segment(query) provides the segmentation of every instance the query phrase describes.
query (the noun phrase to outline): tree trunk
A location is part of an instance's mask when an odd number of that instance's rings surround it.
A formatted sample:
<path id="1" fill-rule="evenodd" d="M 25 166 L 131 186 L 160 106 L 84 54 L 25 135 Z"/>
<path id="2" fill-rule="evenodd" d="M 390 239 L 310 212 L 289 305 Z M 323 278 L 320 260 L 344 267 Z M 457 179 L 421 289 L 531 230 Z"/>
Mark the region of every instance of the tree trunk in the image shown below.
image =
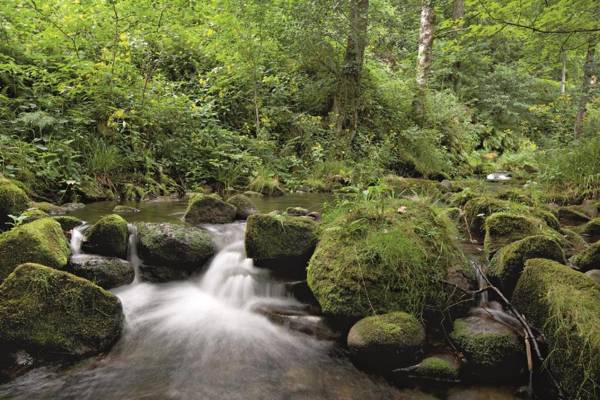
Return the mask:
<path id="1" fill-rule="evenodd" d="M 465 14 L 465 9 L 464 0 L 454 0 L 453 3 L 453 11 L 452 18 L 455 20 L 463 18 Z"/>
<path id="2" fill-rule="evenodd" d="M 413 110 L 417 123 L 422 124 L 424 117 L 424 104 L 429 72 L 432 61 L 432 49 L 434 37 L 434 33 L 435 13 L 433 5 L 433 0 L 422 0 L 422 5 L 420 23 L 420 28 L 416 76 L 417 90 L 413 104 Z"/>
<path id="3" fill-rule="evenodd" d="M 561 74 L 561 78 L 560 93 L 562 94 L 566 93 L 566 89 L 567 69 L 567 60 L 566 53 L 564 50 L 561 54 L 562 69 Z"/>
<path id="4" fill-rule="evenodd" d="M 336 94 L 334 98 L 333 109 L 335 121 L 335 129 L 340 136 L 348 134 L 347 141 L 349 147 L 352 143 L 357 131 L 359 119 L 358 116 L 361 92 L 360 87 L 364 58 L 364 54 L 367 43 L 368 17 L 369 0 L 350 0 L 350 12 L 349 31 L 344 61 L 338 80 Z"/>
<path id="5" fill-rule="evenodd" d="M 451 81 L 453 84 L 454 92 L 458 93 L 460 86 L 460 72 L 462 65 L 460 60 L 458 60 L 453 63 L 453 68 L 451 77 Z M 456 22 L 464 18 L 465 14 L 465 9 L 464 0 L 453 0 L 453 8 L 452 19 Z"/>
<path id="6" fill-rule="evenodd" d="M 597 83 L 597 77 L 595 73 L 595 48 L 597 43 L 595 38 L 590 38 L 588 42 L 587 52 L 583 70 L 584 74 L 583 78 L 582 91 L 575 123 L 574 131 L 575 137 L 580 137 L 583 131 L 584 122 L 587 111 L 587 105 L 591 99 L 593 90 Z"/>

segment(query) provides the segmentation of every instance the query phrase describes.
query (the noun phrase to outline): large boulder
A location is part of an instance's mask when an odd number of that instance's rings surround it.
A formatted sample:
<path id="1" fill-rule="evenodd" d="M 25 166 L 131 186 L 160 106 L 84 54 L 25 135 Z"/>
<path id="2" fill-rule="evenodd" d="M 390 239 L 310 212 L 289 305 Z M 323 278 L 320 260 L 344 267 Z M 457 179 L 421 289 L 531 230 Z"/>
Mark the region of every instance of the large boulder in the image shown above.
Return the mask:
<path id="1" fill-rule="evenodd" d="M 84 222 L 80 219 L 76 217 L 72 216 L 53 216 L 55 217 L 51 217 L 51 218 L 59 223 L 64 231 L 67 232 L 73 229 L 78 226 L 82 225 Z"/>
<path id="2" fill-rule="evenodd" d="M 505 295 L 510 295 L 514 288 L 527 260 L 534 258 L 544 258 L 553 260 L 562 263 L 566 263 L 565 255 L 561 246 L 556 240 L 546 236 L 539 236 L 530 236 L 512 243 L 502 248 L 495 254 L 490 263 L 488 270 L 488 276 L 499 284 Z"/>
<path id="3" fill-rule="evenodd" d="M 584 272 L 594 269 L 600 269 L 600 241 L 598 241 L 573 257 L 571 260 L 574 266 L 580 270 Z"/>
<path id="4" fill-rule="evenodd" d="M 79 254 L 71 257 L 68 268 L 68 272 L 91 281 L 104 289 L 110 289 L 131 283 L 134 279 L 135 273 L 133 266 L 128 261 L 113 257 L 106 257 L 97 255 L 85 254 Z"/>
<path id="5" fill-rule="evenodd" d="M 600 218 L 594 218 L 583 226 L 583 228 L 581 231 L 582 234 L 588 236 L 595 237 L 600 236 Z"/>
<path id="6" fill-rule="evenodd" d="M 11 221 L 9 215 L 18 216 L 29 207 L 30 200 L 26 193 L 20 188 L 9 180 L 0 176 L 0 231 L 8 229 L 7 223 Z"/>
<path id="7" fill-rule="evenodd" d="M 245 248 L 248 257 L 253 259 L 255 264 L 260 267 L 270 268 L 278 274 L 303 277 L 305 273 L 306 266 L 317 244 L 317 229 L 318 225 L 311 217 L 297 217 L 280 214 L 272 213 L 270 214 L 258 214 L 250 216 L 247 221 L 245 236 Z"/>
<path id="8" fill-rule="evenodd" d="M 83 251 L 91 253 L 111 257 L 126 258 L 127 254 L 128 230 L 127 221 L 120 216 L 115 214 L 111 214 L 103 217 L 99 220 L 85 232 L 86 239 L 83 244 Z"/>
<path id="9" fill-rule="evenodd" d="M 566 397 L 570 399 L 591 400 L 600 398 L 600 328 L 600 287 L 589 277 L 553 261 L 542 259 L 527 260 L 525 269 L 518 282 L 512 297 L 512 304 L 523 313 L 531 324 L 542 331 L 547 341 L 548 348 L 547 365 L 558 380 Z"/>
<path id="10" fill-rule="evenodd" d="M 484 232 L 484 224 L 486 219 L 491 215 L 498 212 L 521 211 L 526 208 L 521 205 L 513 203 L 509 201 L 487 196 L 482 196 L 473 198 L 464 204 L 464 213 L 471 232 L 476 235 L 482 235 Z"/>
<path id="11" fill-rule="evenodd" d="M 141 267 L 144 279 L 152 281 L 165 281 L 183 279 L 201 268 L 215 253 L 215 246 L 209 233 L 202 229 L 193 227 L 188 227 L 166 223 L 136 223 L 138 231 L 138 252 L 144 263 Z"/>
<path id="12" fill-rule="evenodd" d="M 25 350 L 37 360 L 55 360 L 76 359 L 108 350 L 121 334 L 124 318 L 120 301 L 117 297 L 86 280 L 65 272 L 52 269 L 41 265 L 28 263 L 20 266 L 13 271 L 0 286 L 0 345 Z"/>
<path id="13" fill-rule="evenodd" d="M 425 331 L 421 323 L 413 316 L 404 312 L 395 312 L 363 318 L 353 325 L 348 334 L 347 343 L 352 360 L 361 368 L 384 373 L 413 364 L 421 354 L 425 341 Z"/>
<path id="14" fill-rule="evenodd" d="M 326 213 L 319 243 L 310 261 L 307 273 L 308 283 L 325 314 L 345 319 L 359 318 L 375 313 L 380 314 L 396 311 L 404 311 L 421 316 L 425 309 L 447 308 L 450 304 L 445 284 L 449 269 L 456 265 L 466 265 L 467 261 L 455 242 L 456 233 L 453 225 L 440 211 L 428 205 L 425 201 L 404 199 L 394 200 L 389 198 L 382 207 L 380 201 L 366 202 L 342 202 Z"/>
<path id="15" fill-rule="evenodd" d="M 226 202 L 236 207 L 236 219 L 246 220 L 249 216 L 257 213 L 257 209 L 255 204 L 249 197 L 242 194 L 238 194 L 229 198 Z"/>
<path id="16" fill-rule="evenodd" d="M 224 202 L 218 195 L 214 194 L 209 195 L 203 194 L 197 194 L 190 199 L 187 210 L 184 216 L 185 221 L 193 225 L 197 225 L 203 223 L 229 223 L 234 221 L 236 216 L 237 210 L 234 205 Z"/>
<path id="17" fill-rule="evenodd" d="M 18 265 L 29 262 L 42 263 L 47 266 L 58 269 L 63 269 L 67 264 L 70 251 L 69 246 L 59 223 L 49 218 L 43 218 L 17 227 L 7 232 L 0 234 L 0 282 L 14 270 Z"/>
<path id="18" fill-rule="evenodd" d="M 477 381 L 494 382 L 504 382 L 513 380 L 520 375 L 525 365 L 525 357 L 523 341 L 513 330 L 506 325 L 491 318 L 486 318 L 479 316 L 469 316 L 465 318 L 455 320 L 450 338 L 464 355 L 468 362 L 465 368 L 465 372 L 467 376 Z"/>

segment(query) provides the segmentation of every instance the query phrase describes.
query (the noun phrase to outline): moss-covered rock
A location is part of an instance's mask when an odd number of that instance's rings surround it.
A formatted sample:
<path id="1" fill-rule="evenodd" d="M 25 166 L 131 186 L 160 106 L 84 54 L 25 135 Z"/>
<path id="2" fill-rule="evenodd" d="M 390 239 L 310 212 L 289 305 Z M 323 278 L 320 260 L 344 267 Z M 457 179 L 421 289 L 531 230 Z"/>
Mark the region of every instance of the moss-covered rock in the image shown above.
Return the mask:
<path id="1" fill-rule="evenodd" d="M 529 236 L 540 235 L 545 235 L 554 238 L 561 243 L 565 240 L 559 234 L 549 228 L 544 221 L 534 217 L 519 214 L 515 214 L 504 212 L 500 212 L 491 215 L 486 219 L 485 224 L 484 252 L 491 258 L 497 250 L 511 243 Z"/>
<path id="2" fill-rule="evenodd" d="M 570 399 L 591 400 L 600 398 L 600 328 L 600 287 L 590 278 L 568 267 L 552 261 L 543 259 L 527 260 L 525 269 L 519 280 L 512 297 L 512 301 L 515 307 L 526 316 L 528 320 L 545 335 L 549 348 L 547 360 L 548 366 L 559 381 L 566 397 Z"/>
<path id="3" fill-rule="evenodd" d="M 128 230 L 127 221 L 120 216 L 115 214 L 111 214 L 103 217 L 94 224 L 86 233 L 86 239 L 83 245 L 84 251 L 95 254 L 112 257 L 126 258 L 127 252 Z"/>
<path id="4" fill-rule="evenodd" d="M 469 363 L 465 368 L 466 375 L 479 381 L 494 382 L 503 382 L 512 380 L 521 373 L 525 363 L 524 345 L 520 337 L 511 329 L 505 325 L 490 318 L 484 318 L 477 316 L 468 316 L 470 317 L 455 320 L 453 330 L 450 336 L 453 341 L 465 356 Z"/>
<path id="5" fill-rule="evenodd" d="M 115 200 L 115 195 L 112 191 L 107 188 L 103 187 L 97 180 L 88 178 L 83 180 L 78 190 L 81 197 L 85 202 L 92 202 L 108 200 Z"/>
<path id="6" fill-rule="evenodd" d="M 401 310 L 420 316 L 426 307 L 447 307 L 448 297 L 443 283 L 451 266 L 468 264 L 454 241 L 456 233 L 452 223 L 437 209 L 431 207 L 424 201 L 404 199 L 396 200 L 386 200 L 382 209 L 380 201 L 342 202 L 324 214 L 324 223 L 319 243 L 309 265 L 308 272 L 308 283 L 320 304 L 324 313 L 333 316 L 348 318 L 364 317 L 374 312 L 379 314 Z"/>
<path id="7" fill-rule="evenodd" d="M 512 243 L 502 248 L 495 254 L 490 263 L 488 271 L 489 277 L 499 284 L 505 295 L 511 294 L 525 265 L 526 260 L 534 258 L 544 258 L 563 263 L 566 263 L 565 255 L 560 245 L 556 240 L 546 236 L 530 236 Z"/>
<path id="8" fill-rule="evenodd" d="M 516 188 L 510 188 L 502 191 L 498 193 L 497 198 L 503 200 L 508 200 L 512 202 L 521 204 L 529 206 L 534 206 L 535 202 L 531 196 L 522 189 Z"/>
<path id="9" fill-rule="evenodd" d="M 590 217 L 584 213 L 581 209 L 576 206 L 563 206 L 558 209 L 558 215 L 560 219 L 564 220 L 567 224 L 571 224 L 575 225 L 588 222 L 590 219 Z"/>
<path id="10" fill-rule="evenodd" d="M 116 205 L 113 209 L 113 213 L 124 215 L 135 214 L 139 212 L 140 212 L 140 210 L 134 207 L 123 205 Z"/>
<path id="11" fill-rule="evenodd" d="M 0 234 L 0 281 L 10 274 L 18 265 L 29 262 L 42 263 L 47 266 L 58 269 L 62 269 L 67 265 L 68 257 L 70 252 L 68 243 L 59 224 L 55 221 L 49 218 L 43 218 L 12 229 L 12 230 Z"/>
<path id="12" fill-rule="evenodd" d="M 29 208 L 20 215 L 20 218 L 23 218 L 23 223 L 26 223 L 31 222 L 35 220 L 48 217 L 49 215 L 45 212 L 37 208 Z"/>
<path id="13" fill-rule="evenodd" d="M 199 228 L 182 226 L 166 223 L 136 223 L 138 231 L 138 247 L 139 255 L 143 260 L 142 272 L 144 279 L 152 281 L 166 281 L 186 278 L 192 273 L 202 268 L 207 261 L 215 254 L 215 246 L 208 232 Z"/>
<path id="14" fill-rule="evenodd" d="M 458 193 L 453 193 L 446 197 L 447 202 L 450 206 L 455 207 L 463 207 L 466 203 L 475 198 L 481 195 L 470 188 L 466 188 Z"/>
<path id="15" fill-rule="evenodd" d="M 600 218 L 595 218 L 585 224 L 581 232 L 584 235 L 595 237 L 596 236 L 600 236 Z"/>
<path id="16" fill-rule="evenodd" d="M 40 209 L 49 215 L 61 215 L 66 213 L 69 211 L 64 207 L 53 204 L 49 202 L 34 202 L 30 204 L 34 208 Z"/>
<path id="17" fill-rule="evenodd" d="M 35 359 L 76 359 L 108 350 L 121 334 L 124 318 L 120 301 L 117 297 L 86 280 L 65 272 L 52 269 L 41 265 L 28 263 L 21 265 L 12 272 L 0 286 L 0 344 L 10 346 L 15 349 L 22 349 L 33 355 Z"/>
<path id="18" fill-rule="evenodd" d="M 596 283 L 600 285 L 600 269 L 594 269 L 586 272 L 585 275 L 588 276 L 593 279 Z"/>
<path id="19" fill-rule="evenodd" d="M 460 361 L 452 354 L 443 353 L 429 356 L 422 360 L 416 367 L 413 372 L 414 375 L 423 378 L 432 379 L 438 381 L 454 381 L 459 379 L 460 367 Z"/>
<path id="20" fill-rule="evenodd" d="M 237 213 L 236 207 L 223 201 L 218 195 L 214 194 L 209 195 L 201 194 L 197 194 L 190 199 L 187 210 L 184 217 L 185 221 L 191 224 L 195 225 L 203 223 L 229 223 L 234 221 Z"/>
<path id="21" fill-rule="evenodd" d="M 248 218 L 245 235 L 245 245 L 247 256 L 253 259 L 256 266 L 269 268 L 278 273 L 285 275 L 304 277 L 306 266 L 317 244 L 317 229 L 318 225 L 311 217 L 295 217 L 282 214 L 271 213 L 253 215 Z"/>
<path id="22" fill-rule="evenodd" d="M 11 221 L 9 215 L 18 216 L 29 207 L 30 200 L 26 192 L 10 181 L 10 180 L 0 177 L 0 232 L 9 228 L 8 227 L 7 223 Z"/>
<path id="23" fill-rule="evenodd" d="M 67 271 L 73 274 L 86 279 L 105 289 L 110 289 L 131 283 L 134 279 L 134 269 L 130 262 L 114 257 L 107 257 L 96 255 L 80 254 L 71 257 Z"/>
<path id="24" fill-rule="evenodd" d="M 288 207 L 285 212 L 287 215 L 294 216 L 307 216 L 310 212 L 311 211 L 307 209 L 302 207 Z"/>
<path id="25" fill-rule="evenodd" d="M 242 194 L 238 194 L 228 198 L 227 202 L 232 205 L 236 208 L 236 219 L 246 220 L 249 216 L 257 213 L 257 209 L 253 201 L 248 197 Z"/>
<path id="26" fill-rule="evenodd" d="M 353 325 L 348 334 L 347 343 L 352 359 L 358 366 L 372 371 L 389 372 L 396 368 L 405 367 L 415 362 L 421 353 L 425 342 L 425 331 L 420 322 L 412 315 L 402 312 L 394 312 L 364 318 Z"/>
<path id="27" fill-rule="evenodd" d="M 574 256 L 571 261 L 578 269 L 584 272 L 593 269 L 600 269 L 600 240 L 594 244 L 590 246 L 586 249 Z"/>
<path id="28" fill-rule="evenodd" d="M 67 232 L 83 224 L 82 220 L 76 217 L 70 216 L 55 216 L 50 218 L 58 222 L 61 226 L 63 231 Z"/>
<path id="29" fill-rule="evenodd" d="M 383 183 L 389 187 L 394 192 L 394 196 L 398 197 L 425 196 L 437 199 L 442 198 L 442 191 L 439 182 L 420 178 L 410 178 L 393 175 L 388 175 L 383 178 Z"/>
<path id="30" fill-rule="evenodd" d="M 565 247 L 564 245 L 565 254 L 568 258 L 587 249 L 589 245 L 582 236 L 578 233 L 570 229 L 562 228 L 561 231 L 565 239 Z"/>
<path id="31" fill-rule="evenodd" d="M 522 205 L 488 196 L 483 196 L 471 199 L 464 205 L 464 212 L 471 232 L 476 235 L 482 235 L 484 232 L 484 221 L 491 215 L 498 212 L 523 212 L 529 209 Z"/>

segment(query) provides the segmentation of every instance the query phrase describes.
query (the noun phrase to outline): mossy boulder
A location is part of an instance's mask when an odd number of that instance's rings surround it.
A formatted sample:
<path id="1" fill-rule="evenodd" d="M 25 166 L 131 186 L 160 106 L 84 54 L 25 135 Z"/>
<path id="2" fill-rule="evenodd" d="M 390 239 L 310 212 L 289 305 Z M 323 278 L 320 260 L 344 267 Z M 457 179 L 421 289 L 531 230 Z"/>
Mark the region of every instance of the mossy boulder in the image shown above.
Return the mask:
<path id="1" fill-rule="evenodd" d="M 26 192 L 6 178 L 0 177 L 0 231 L 8 229 L 7 223 L 11 221 L 9 215 L 18 216 L 29 207 L 30 200 Z"/>
<path id="2" fill-rule="evenodd" d="M 404 312 L 395 312 L 363 318 L 353 325 L 348 334 L 347 343 L 353 362 L 362 368 L 373 371 L 384 372 L 390 372 L 394 369 L 408 366 L 415 362 L 422 352 L 425 341 L 425 331 L 421 323 L 413 316 Z"/>
<path id="3" fill-rule="evenodd" d="M 502 248 L 495 254 L 490 263 L 488 270 L 488 276 L 493 280 L 498 283 L 504 294 L 509 295 L 511 294 L 525 265 L 526 260 L 534 258 L 545 258 L 566 264 L 565 254 L 561 246 L 556 240 L 546 236 L 536 235 L 538 236 L 530 236 L 512 243 Z"/>
<path id="4" fill-rule="evenodd" d="M 503 200 L 508 200 L 512 202 L 521 204 L 529 206 L 534 206 L 536 202 L 532 199 L 531 195 L 522 189 L 516 188 L 510 188 L 502 191 L 498 193 L 497 198 Z"/>
<path id="5" fill-rule="evenodd" d="M 113 257 L 107 257 L 96 255 L 82 254 L 71 257 L 67 271 L 73 274 L 86 279 L 105 289 L 110 289 L 129 284 L 134 280 L 135 271 L 132 265 L 128 261 Z"/>
<path id="6" fill-rule="evenodd" d="M 566 222 L 566 223 L 575 225 L 588 222 L 591 217 L 584 213 L 581 209 L 576 206 L 563 206 L 558 209 L 558 217 Z"/>
<path id="7" fill-rule="evenodd" d="M 127 252 L 128 230 L 127 221 L 120 216 L 115 214 L 111 214 L 103 217 L 86 231 L 86 238 L 83 244 L 83 251 L 91 253 L 111 257 L 126 258 Z"/>
<path id="8" fill-rule="evenodd" d="M 311 211 L 307 209 L 302 207 L 288 207 L 285 212 L 287 215 L 294 216 L 307 216 L 310 212 Z"/>
<path id="9" fill-rule="evenodd" d="M 481 196 L 471 188 L 466 188 L 462 190 L 462 191 L 450 194 L 445 198 L 448 204 L 453 207 L 463 207 L 466 203 L 475 198 Z"/>
<path id="10" fill-rule="evenodd" d="M 144 279 L 152 281 L 166 281 L 186 278 L 192 273 L 202 268 L 207 261 L 215 254 L 215 246 L 209 233 L 200 228 L 183 226 L 166 223 L 136 223 L 138 231 L 138 252 L 143 261 L 142 272 Z"/>
<path id="11" fill-rule="evenodd" d="M 600 269 L 594 269 L 586 272 L 585 275 L 588 276 L 593 279 L 596 283 L 600 285 Z"/>
<path id="12" fill-rule="evenodd" d="M 37 208 L 29 208 L 20 215 L 20 218 L 23 218 L 23 223 L 26 223 L 31 222 L 38 219 L 45 218 L 49 216 L 49 214 Z"/>
<path id="13" fill-rule="evenodd" d="M 70 216 L 53 216 L 55 217 L 50 217 L 61 225 L 63 231 L 67 232 L 83 224 L 82 220 L 76 217 Z"/>
<path id="14" fill-rule="evenodd" d="M 471 199 L 464 205 L 464 212 L 471 232 L 476 235 L 482 235 L 484 232 L 484 224 L 486 219 L 493 214 L 499 212 L 521 212 L 527 209 L 525 206 L 507 201 L 488 196 L 482 196 Z"/>
<path id="15" fill-rule="evenodd" d="M 417 195 L 431 197 L 437 199 L 441 198 L 443 193 L 439 182 L 420 178 L 410 178 L 393 175 L 388 175 L 383 178 L 383 183 L 391 189 L 396 197 L 409 197 Z"/>
<path id="16" fill-rule="evenodd" d="M 305 276 L 306 266 L 317 244 L 317 231 L 318 225 L 311 217 L 295 217 L 282 214 L 271 213 L 253 215 L 248 218 L 245 235 L 245 248 L 248 257 L 253 259 L 256 266 L 268 268 L 277 273 L 301 278 Z"/>
<path id="17" fill-rule="evenodd" d="M 49 202 L 34 202 L 30 204 L 34 208 L 40 209 L 49 215 L 59 215 L 67 213 L 69 211 L 64 207 L 62 207 Z"/>
<path id="18" fill-rule="evenodd" d="M 187 210 L 184 217 L 185 221 L 191 224 L 196 225 L 204 223 L 229 223 L 234 221 L 237 213 L 236 207 L 223 201 L 218 195 L 214 194 L 209 195 L 201 194 L 197 194 L 190 199 Z"/>
<path id="19" fill-rule="evenodd" d="M 70 253 L 69 245 L 62 231 L 60 224 L 49 218 L 43 218 L 17 227 L 7 232 L 0 234 L 0 281 L 10 274 L 18 265 L 29 262 L 42 263 L 47 266 L 57 269 L 63 269 L 67 265 L 68 257 Z"/>
<path id="20" fill-rule="evenodd" d="M 568 399 L 592 400 L 600 398 L 600 328 L 600 287 L 589 277 L 553 261 L 542 259 L 527 260 L 525 269 L 519 280 L 512 297 L 512 302 L 517 309 L 524 314 L 531 324 L 542 331 L 548 343 L 548 356 L 546 360 L 550 369 L 558 380 Z"/>
<path id="21" fill-rule="evenodd" d="M 525 357 L 523 341 L 513 330 L 505 325 L 490 318 L 485 318 L 478 316 L 471 316 L 455 320 L 450 338 L 464 355 L 468 362 L 465 368 L 466 376 L 477 381 L 494 382 L 503 382 L 510 381 L 520 375 L 525 364 Z"/>
<path id="22" fill-rule="evenodd" d="M 238 194 L 228 198 L 227 202 L 232 205 L 236 208 L 236 219 L 246 220 L 249 216 L 257 213 L 257 208 L 253 201 L 248 197 L 242 194 Z"/>
<path id="23" fill-rule="evenodd" d="M 526 215 L 504 212 L 500 212 L 491 215 L 486 219 L 485 224 L 484 250 L 489 259 L 501 248 L 509 244 L 529 236 L 540 235 L 544 235 L 557 239 L 561 244 L 565 240 L 556 232 L 550 229 L 545 222 L 540 219 Z"/>
<path id="24" fill-rule="evenodd" d="M 113 208 L 112 212 L 118 214 L 124 215 L 135 214 L 139 212 L 140 212 L 140 210 L 134 207 L 123 205 L 117 205 Z"/>
<path id="25" fill-rule="evenodd" d="M 460 362 L 453 354 L 445 353 L 432 355 L 423 359 L 412 372 L 415 375 L 419 377 L 439 381 L 455 381 L 459 379 L 460 369 Z"/>
<path id="26" fill-rule="evenodd" d="M 594 218 L 583 226 L 581 233 L 584 235 L 593 237 L 600 236 L 600 218 Z"/>
<path id="27" fill-rule="evenodd" d="M 600 269 L 600 240 L 580 253 L 574 256 L 571 260 L 574 266 L 578 268 L 579 270 L 584 272 L 593 269 Z"/>
<path id="28" fill-rule="evenodd" d="M 99 353 L 108 350 L 121 335 L 124 319 L 121 303 L 117 297 L 87 280 L 79 278 L 71 274 L 36 264 L 27 263 L 19 266 L 7 277 L 0 287 L 0 344 L 27 351 L 34 359 L 55 360 L 75 359 Z"/>
<path id="29" fill-rule="evenodd" d="M 578 253 L 582 252 L 589 247 L 589 245 L 582 236 L 578 233 L 570 229 L 562 228 L 561 230 L 565 240 L 565 244 L 564 248 L 566 257 L 570 257 Z"/>
<path id="30" fill-rule="evenodd" d="M 468 264 L 455 242 L 456 233 L 454 227 L 441 211 L 428 205 L 426 201 L 405 199 L 389 199 L 382 209 L 380 201 L 341 202 L 324 215 L 320 240 L 307 270 L 308 283 L 325 314 L 342 318 L 359 318 L 375 313 L 380 314 L 396 311 L 404 311 L 421 316 L 425 308 L 447 307 L 449 302 L 444 282 L 452 266 Z"/>

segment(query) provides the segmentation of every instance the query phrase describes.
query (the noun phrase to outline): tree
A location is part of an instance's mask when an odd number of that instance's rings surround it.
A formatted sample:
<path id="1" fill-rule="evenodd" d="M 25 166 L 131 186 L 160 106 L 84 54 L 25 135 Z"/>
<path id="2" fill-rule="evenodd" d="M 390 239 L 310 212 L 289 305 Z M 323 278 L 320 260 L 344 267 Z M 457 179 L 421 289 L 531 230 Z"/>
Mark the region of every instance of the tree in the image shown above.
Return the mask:
<path id="1" fill-rule="evenodd" d="M 419 124 L 423 124 L 424 114 L 425 112 L 424 107 L 426 91 L 428 83 L 428 76 L 432 61 L 432 50 L 434 38 L 435 11 L 433 5 L 433 0 L 422 0 L 421 8 L 420 27 L 416 74 L 416 79 L 417 89 L 413 103 L 413 110 L 415 119 Z"/>
<path id="2" fill-rule="evenodd" d="M 597 76 L 595 56 L 597 41 L 596 36 L 589 36 L 588 42 L 584 66 L 583 69 L 583 80 L 580 99 L 577 113 L 575 121 L 574 133 L 576 137 L 580 137 L 583 130 L 583 126 L 587 110 L 588 104 L 592 98 L 593 92 L 597 84 Z"/>

